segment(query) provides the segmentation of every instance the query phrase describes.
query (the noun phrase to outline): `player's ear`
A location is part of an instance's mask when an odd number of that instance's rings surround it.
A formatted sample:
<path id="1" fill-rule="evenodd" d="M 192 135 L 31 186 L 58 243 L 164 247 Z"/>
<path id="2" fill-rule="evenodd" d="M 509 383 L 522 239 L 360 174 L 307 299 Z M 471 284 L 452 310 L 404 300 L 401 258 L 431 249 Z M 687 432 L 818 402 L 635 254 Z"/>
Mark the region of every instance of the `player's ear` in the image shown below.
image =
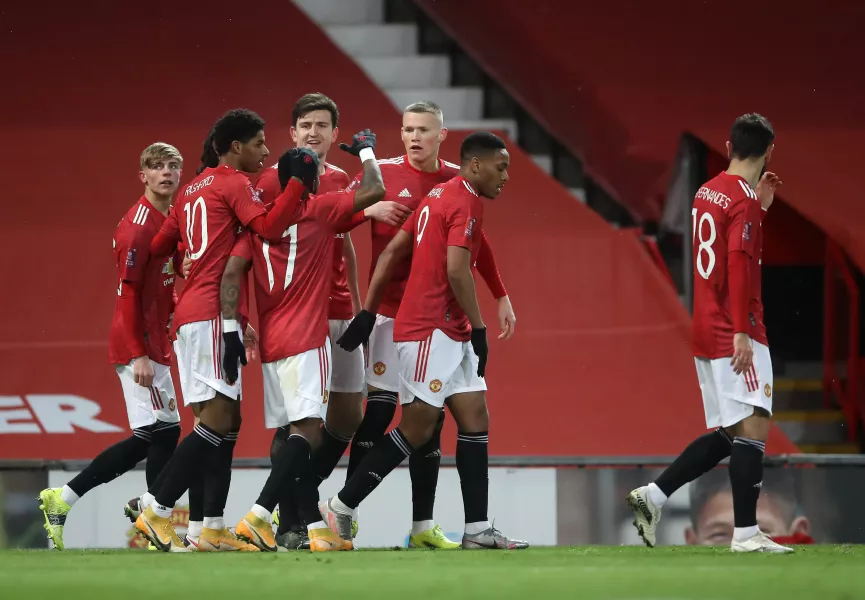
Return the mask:
<path id="1" fill-rule="evenodd" d="M 765 165 L 768 165 L 771 159 L 772 154 L 775 146 L 773 142 L 769 147 L 766 153 L 765 160 Z"/>
<path id="2" fill-rule="evenodd" d="M 234 140 L 231 144 L 231 149 L 235 154 L 239 154 L 243 151 L 242 150 L 243 143 L 238 140 Z"/>
<path id="3" fill-rule="evenodd" d="M 141 183 L 146 184 L 146 177 L 144 172 L 143 171 L 139 171 L 139 178 L 141 182 Z"/>
<path id="4" fill-rule="evenodd" d="M 694 530 L 690 527 L 686 527 L 684 534 L 686 545 L 698 545 L 698 539 L 696 534 Z"/>
<path id="5" fill-rule="evenodd" d="M 446 127 L 442 127 L 440 131 L 439 138 L 439 142 L 444 142 L 447 137 L 448 133 L 448 129 Z"/>
<path id="6" fill-rule="evenodd" d="M 291 126 L 290 129 L 291 137 L 293 142 L 297 143 L 297 131 L 295 127 L 296 126 Z"/>
<path id="7" fill-rule="evenodd" d="M 732 160 L 732 145 L 730 141 L 727 141 L 726 144 L 727 156 L 728 160 Z"/>
<path id="8" fill-rule="evenodd" d="M 334 127 L 332 131 L 331 142 L 332 144 L 335 143 L 338 137 L 339 132 L 339 128 L 338 127 Z"/>

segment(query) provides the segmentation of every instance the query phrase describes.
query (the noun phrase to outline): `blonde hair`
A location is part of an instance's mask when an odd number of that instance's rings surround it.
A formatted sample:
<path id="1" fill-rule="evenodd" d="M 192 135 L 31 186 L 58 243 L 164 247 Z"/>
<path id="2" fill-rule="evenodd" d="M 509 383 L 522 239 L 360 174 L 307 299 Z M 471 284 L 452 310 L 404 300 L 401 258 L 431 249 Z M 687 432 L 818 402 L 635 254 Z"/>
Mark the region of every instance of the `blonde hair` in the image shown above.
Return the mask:
<path id="1" fill-rule="evenodd" d="M 440 106 L 434 102 L 427 100 L 420 100 L 422 101 L 414 102 L 405 108 L 404 113 L 429 113 L 435 115 L 443 124 L 443 112 Z"/>
<path id="2" fill-rule="evenodd" d="M 183 157 L 175 146 L 162 142 L 156 142 L 145 148 L 140 157 L 140 169 L 152 168 L 155 163 L 175 159 L 179 161 L 182 167 Z"/>

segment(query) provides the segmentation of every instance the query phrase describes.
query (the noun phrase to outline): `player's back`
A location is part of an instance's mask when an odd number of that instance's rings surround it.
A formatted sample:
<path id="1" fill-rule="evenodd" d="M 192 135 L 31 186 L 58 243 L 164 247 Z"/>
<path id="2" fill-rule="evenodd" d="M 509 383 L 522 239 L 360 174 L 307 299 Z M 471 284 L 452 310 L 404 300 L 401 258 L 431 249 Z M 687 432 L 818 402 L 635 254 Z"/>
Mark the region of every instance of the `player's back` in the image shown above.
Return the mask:
<path id="1" fill-rule="evenodd" d="M 281 243 L 272 244 L 255 235 L 249 235 L 250 252 L 245 257 L 253 262 L 257 306 L 259 315 L 262 362 L 270 362 L 322 346 L 329 331 L 327 319 L 328 302 L 333 276 L 334 233 L 339 224 L 350 219 L 353 211 L 353 193 L 334 191 L 310 197 L 301 204 L 293 224 L 284 232 Z M 264 203 L 269 206 L 281 191 L 264 177 L 271 177 L 266 173 L 257 185 Z"/>
<path id="2" fill-rule="evenodd" d="M 450 180 L 458 175 L 459 169 L 458 165 L 439 159 L 439 168 L 432 172 L 419 171 L 412 166 L 407 155 L 378 161 L 387 194 L 382 200 L 397 202 L 415 211 L 426 196 L 435 186 Z M 396 316 L 409 274 L 410 262 L 406 262 L 396 266 L 380 306 L 379 313 L 392 318 Z M 371 225 L 372 240 L 370 278 L 381 254 L 400 228 L 374 221 Z M 359 185 L 361 174 L 351 182 L 351 190 Z"/>
<path id="3" fill-rule="evenodd" d="M 239 231 L 254 218 L 264 213 L 264 208 L 255 195 L 248 178 L 244 173 L 227 165 L 221 165 L 214 168 L 207 168 L 188 185 L 180 189 L 175 206 L 175 213 L 182 240 L 188 249 L 192 264 L 185 286 L 180 295 L 173 325 L 175 329 L 186 323 L 213 319 L 220 314 L 220 285 L 225 266 Z"/>
<path id="4" fill-rule="evenodd" d="M 754 261 L 756 244 L 759 234 L 761 211 L 756 193 L 743 178 L 723 172 L 700 187 L 695 197 L 692 212 L 692 247 L 694 304 L 692 325 L 694 354 L 699 357 L 712 359 L 733 355 L 733 323 L 730 300 L 728 262 L 731 252 L 744 251 L 759 268 L 759 259 Z M 753 317 L 750 335 L 759 337 Z"/>
<path id="5" fill-rule="evenodd" d="M 476 260 L 481 238 L 483 213 L 483 204 L 477 193 L 463 177 L 457 177 L 432 189 L 403 228 L 413 235 L 413 251 L 410 264 L 411 268 L 394 326 L 394 341 L 419 341 L 425 339 L 435 329 L 440 329 L 453 340 L 463 341 L 470 340 L 471 327 L 451 288 L 448 273 L 448 246 L 461 246 L 471 251 L 471 264 Z"/>

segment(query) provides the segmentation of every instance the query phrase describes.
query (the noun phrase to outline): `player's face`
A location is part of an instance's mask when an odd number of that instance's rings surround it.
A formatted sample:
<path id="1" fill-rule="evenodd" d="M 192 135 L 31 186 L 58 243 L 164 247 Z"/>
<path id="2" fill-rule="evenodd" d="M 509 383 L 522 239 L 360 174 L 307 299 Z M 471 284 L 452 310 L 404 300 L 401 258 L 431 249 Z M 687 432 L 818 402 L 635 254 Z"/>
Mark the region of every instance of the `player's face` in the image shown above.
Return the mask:
<path id="1" fill-rule="evenodd" d="M 473 167 L 479 175 L 478 183 L 479 191 L 486 198 L 493 199 L 497 197 L 508 180 L 509 154 L 506 149 L 500 149 L 495 151 L 488 156 L 482 158 L 478 157 L 473 159 Z"/>
<path id="2" fill-rule="evenodd" d="M 412 162 L 417 163 L 423 163 L 431 159 L 437 158 L 440 144 L 447 137 L 447 130 L 437 116 L 431 113 L 413 113 L 409 112 L 403 114 L 403 122 L 401 133 L 406 152 Z"/>
<path id="3" fill-rule="evenodd" d="M 315 110 L 300 117 L 291 129 L 292 138 L 297 147 L 308 147 L 315 151 L 320 159 L 325 157 L 338 136 L 338 128 L 334 128 L 332 124 L 332 116 L 329 110 Z"/>
<path id="4" fill-rule="evenodd" d="M 690 545 L 729 545 L 732 540 L 734 525 L 733 501 L 731 491 L 726 491 L 715 495 L 705 506 L 695 529 L 686 529 L 686 543 Z M 810 525 L 806 517 L 798 517 L 788 524 L 777 504 L 767 494 L 762 494 L 758 500 L 757 513 L 757 519 L 760 530 L 774 537 L 788 536 L 797 533 L 809 534 Z"/>
<path id="5" fill-rule="evenodd" d="M 181 174 L 181 165 L 179 160 L 175 159 L 156 160 L 151 166 L 146 166 L 140 173 L 140 179 L 145 186 L 157 195 L 171 198 L 178 187 Z"/>
<path id="6" fill-rule="evenodd" d="M 239 154 L 240 171 L 250 173 L 256 173 L 263 167 L 263 163 L 270 153 L 265 143 L 265 138 L 264 131 L 259 131 L 257 135 L 249 141 L 245 143 L 237 141 L 233 142 L 233 150 Z"/>

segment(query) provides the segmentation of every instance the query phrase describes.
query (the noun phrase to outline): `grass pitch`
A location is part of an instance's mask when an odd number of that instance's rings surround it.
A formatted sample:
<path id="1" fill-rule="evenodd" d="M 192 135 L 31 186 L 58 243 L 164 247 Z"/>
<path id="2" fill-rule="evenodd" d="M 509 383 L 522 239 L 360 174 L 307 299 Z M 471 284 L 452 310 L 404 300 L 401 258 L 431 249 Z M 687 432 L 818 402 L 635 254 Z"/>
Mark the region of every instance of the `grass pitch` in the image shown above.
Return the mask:
<path id="1" fill-rule="evenodd" d="M 83 551 L 0 551 L 0 588 L 3 598 L 107 599 L 111 598 L 195 596 L 214 598 L 357 598 L 394 599 L 519 598 L 537 600 L 550 598 L 670 600 L 675 599 L 799 599 L 839 600 L 865 597 L 865 546 L 800 546 L 794 555 L 734 555 L 725 548 L 666 547 L 652 550 L 636 547 L 610 547 L 536 548 L 523 551 L 366 551 L 326 554 L 287 552 L 272 554 L 169 554 L 129 550 Z"/>

